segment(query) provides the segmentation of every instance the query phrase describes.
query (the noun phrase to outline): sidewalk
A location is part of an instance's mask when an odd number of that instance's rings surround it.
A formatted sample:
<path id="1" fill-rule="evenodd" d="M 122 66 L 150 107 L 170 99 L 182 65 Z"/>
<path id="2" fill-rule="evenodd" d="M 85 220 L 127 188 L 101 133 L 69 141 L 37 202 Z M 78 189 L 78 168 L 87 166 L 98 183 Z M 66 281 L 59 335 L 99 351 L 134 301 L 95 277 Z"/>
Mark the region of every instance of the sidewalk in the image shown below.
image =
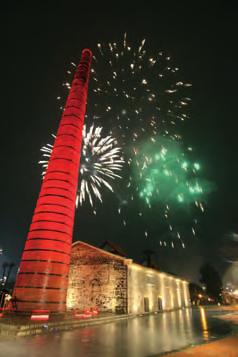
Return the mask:
<path id="1" fill-rule="evenodd" d="M 213 342 L 209 342 L 204 344 L 193 347 L 186 348 L 183 351 L 166 354 L 166 357 L 185 357 L 189 356 L 200 357 L 209 357 L 207 356 L 214 357 L 212 356 L 219 357 L 238 357 L 238 335 L 234 335 L 217 340 Z M 224 320 L 228 320 L 234 322 L 232 323 L 238 324 L 238 305 L 231 306 L 221 306 L 218 308 L 211 306 L 206 307 L 207 310 L 222 311 L 226 311 L 227 313 L 221 316 L 217 315 L 216 318 Z"/>
<path id="2" fill-rule="evenodd" d="M 70 314 L 61 315 L 61 316 L 54 315 L 50 317 L 49 321 L 43 322 L 38 321 L 38 322 L 30 320 L 30 316 L 24 316 L 10 315 L 0 319 L 0 337 L 7 336 L 24 336 L 33 335 L 52 332 L 59 331 L 68 330 L 79 327 L 83 327 L 97 324 L 113 322 L 124 319 L 131 318 L 135 316 L 125 314 L 121 315 L 115 315 L 111 313 L 102 313 L 97 316 L 84 319 L 72 317 Z"/>
<path id="3" fill-rule="evenodd" d="M 230 337 L 227 337 L 216 341 L 190 348 L 188 348 L 180 352 L 170 353 L 172 354 L 166 354 L 166 357 L 186 357 L 190 356 L 197 357 L 209 357 L 207 356 L 214 357 L 238 357 L 238 336 L 234 336 Z"/>

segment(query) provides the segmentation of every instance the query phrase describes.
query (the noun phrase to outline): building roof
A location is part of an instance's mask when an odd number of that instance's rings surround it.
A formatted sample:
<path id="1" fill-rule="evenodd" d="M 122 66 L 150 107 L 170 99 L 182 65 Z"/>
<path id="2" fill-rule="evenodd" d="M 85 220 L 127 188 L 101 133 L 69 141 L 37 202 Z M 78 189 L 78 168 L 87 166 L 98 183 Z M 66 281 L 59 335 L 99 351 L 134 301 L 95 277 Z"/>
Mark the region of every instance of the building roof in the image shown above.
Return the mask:
<path id="1" fill-rule="evenodd" d="M 98 248 L 100 248 L 111 253 L 124 257 L 128 257 L 127 256 L 123 250 L 122 250 L 120 246 L 108 240 L 107 240 Z"/>
<path id="2" fill-rule="evenodd" d="M 100 253 L 106 255 L 108 255 L 115 259 L 119 259 L 125 261 L 129 261 L 129 260 L 133 261 L 130 259 L 128 259 L 117 254 L 112 253 L 110 252 L 97 247 L 89 244 L 85 242 L 81 241 L 75 241 L 72 245 L 72 247 L 77 246 L 79 244 L 92 249 L 99 252 Z"/>

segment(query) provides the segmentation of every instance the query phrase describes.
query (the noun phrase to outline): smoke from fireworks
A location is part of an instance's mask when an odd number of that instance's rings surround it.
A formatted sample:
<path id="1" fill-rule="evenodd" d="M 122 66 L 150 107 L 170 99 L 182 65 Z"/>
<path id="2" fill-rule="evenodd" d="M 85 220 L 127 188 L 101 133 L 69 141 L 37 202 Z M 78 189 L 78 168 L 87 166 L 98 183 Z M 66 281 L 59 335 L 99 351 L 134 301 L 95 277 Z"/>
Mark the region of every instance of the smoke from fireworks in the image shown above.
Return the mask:
<path id="1" fill-rule="evenodd" d="M 134 174 L 133 178 L 137 185 L 137 194 L 140 199 L 144 201 L 147 206 L 157 213 L 157 217 L 160 217 L 160 222 L 163 221 L 162 225 L 164 231 L 160 232 L 160 236 L 166 236 L 167 243 L 174 248 L 174 239 L 178 238 L 184 248 L 186 246 L 182 238 L 188 235 L 185 228 L 190 221 L 190 235 L 196 236 L 198 222 L 194 215 L 198 215 L 199 211 L 204 212 L 204 203 L 207 199 L 207 195 L 214 190 L 214 185 L 210 182 L 202 177 L 202 168 L 200 164 L 190 159 L 191 151 L 184 152 L 182 146 L 181 142 L 173 141 L 159 136 L 155 142 L 147 142 L 141 145 L 138 149 L 137 160 L 134 162 L 133 169 Z M 163 234 L 167 230 L 170 234 Z M 161 246 L 165 243 L 160 240 Z"/>
<path id="2" fill-rule="evenodd" d="M 94 207 L 94 197 L 102 202 L 102 195 L 101 191 L 103 187 L 105 187 L 113 192 L 112 181 L 122 177 L 119 175 L 124 163 L 121 152 L 121 148 L 117 146 L 117 140 L 110 135 L 105 137 L 102 136 L 102 127 L 97 127 L 91 126 L 87 132 L 86 125 L 83 126 L 83 141 L 81 155 L 79 182 L 77 198 L 76 204 L 80 203 L 81 206 L 85 200 L 89 200 L 91 206 Z M 39 161 L 43 169 L 42 175 L 44 176 L 53 147 L 51 144 L 47 144 L 41 148 L 44 160 Z"/>
<path id="3" fill-rule="evenodd" d="M 197 162 L 190 161 L 188 155 L 182 149 L 181 143 L 158 137 L 155 143 L 148 143 L 141 145 L 135 167 L 135 174 L 134 179 L 138 182 L 139 188 L 139 196 L 144 199 L 149 206 L 154 201 L 159 201 L 163 203 L 178 204 L 184 205 L 193 203 L 197 206 L 203 207 L 201 201 L 205 201 L 207 195 L 213 188 L 212 184 L 199 176 L 201 169 L 201 165 Z M 138 165 L 141 169 L 138 175 Z"/>

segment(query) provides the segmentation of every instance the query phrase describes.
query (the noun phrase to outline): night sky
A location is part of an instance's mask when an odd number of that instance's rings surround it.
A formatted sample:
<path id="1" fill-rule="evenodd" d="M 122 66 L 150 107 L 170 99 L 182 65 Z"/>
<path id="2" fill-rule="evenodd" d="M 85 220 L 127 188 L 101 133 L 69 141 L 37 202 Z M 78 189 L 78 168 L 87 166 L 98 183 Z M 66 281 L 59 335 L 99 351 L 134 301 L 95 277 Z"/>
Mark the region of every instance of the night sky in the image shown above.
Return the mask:
<path id="1" fill-rule="evenodd" d="M 147 38 L 155 49 L 164 49 L 172 55 L 188 80 L 193 84 L 191 95 L 193 102 L 191 110 L 191 119 L 188 123 L 184 135 L 192 143 L 207 179 L 215 183 L 217 189 L 209 196 L 206 212 L 201 223 L 199 240 L 191 242 L 186 249 L 173 250 L 168 248 L 160 249 L 156 238 L 145 239 L 134 224 L 133 230 L 116 225 L 116 216 L 109 219 L 109 215 L 115 204 L 111 194 L 106 194 L 103 205 L 99 207 L 97 217 L 91 215 L 86 208 L 77 213 L 74 238 L 98 245 L 107 239 L 119 244 L 132 258 L 141 261 L 143 249 L 149 248 L 157 251 L 159 268 L 182 275 L 192 280 L 198 279 L 198 270 L 203 261 L 210 261 L 222 273 L 229 267 L 221 255 L 220 247 L 226 235 L 231 232 L 238 232 L 237 214 L 238 210 L 237 127 L 237 13 L 234 9 L 219 5 L 207 7 L 185 6 L 183 2 L 176 5 L 166 5 L 159 1 L 157 7 L 146 10 L 144 6 L 121 8 L 116 11 L 78 8 L 59 6 L 54 9 L 2 9 L 1 16 L 1 174 L 1 225 L 0 245 L 4 250 L 4 254 L 0 258 L 0 264 L 4 261 L 19 261 L 41 183 L 41 169 L 37 163 L 40 158 L 40 148 L 48 141 L 50 133 L 55 132 L 60 115 L 56 98 L 60 92 L 70 60 L 79 59 L 81 51 L 84 47 L 94 48 L 98 42 L 120 41 L 126 31 L 131 42 Z"/>

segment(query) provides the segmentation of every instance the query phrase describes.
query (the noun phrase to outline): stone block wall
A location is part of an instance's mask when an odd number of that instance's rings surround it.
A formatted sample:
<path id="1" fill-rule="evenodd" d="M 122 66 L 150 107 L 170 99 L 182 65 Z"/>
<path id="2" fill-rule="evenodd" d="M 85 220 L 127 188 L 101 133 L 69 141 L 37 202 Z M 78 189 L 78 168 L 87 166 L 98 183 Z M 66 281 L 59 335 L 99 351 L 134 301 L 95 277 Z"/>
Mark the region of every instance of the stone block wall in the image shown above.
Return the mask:
<path id="1" fill-rule="evenodd" d="M 68 291 L 67 294 L 67 309 L 81 309 L 97 306 L 100 311 L 119 312 L 117 313 L 127 312 L 127 267 L 124 263 L 124 259 L 102 251 L 102 250 L 95 248 L 82 242 L 76 242 L 72 248 L 70 267 Z"/>

